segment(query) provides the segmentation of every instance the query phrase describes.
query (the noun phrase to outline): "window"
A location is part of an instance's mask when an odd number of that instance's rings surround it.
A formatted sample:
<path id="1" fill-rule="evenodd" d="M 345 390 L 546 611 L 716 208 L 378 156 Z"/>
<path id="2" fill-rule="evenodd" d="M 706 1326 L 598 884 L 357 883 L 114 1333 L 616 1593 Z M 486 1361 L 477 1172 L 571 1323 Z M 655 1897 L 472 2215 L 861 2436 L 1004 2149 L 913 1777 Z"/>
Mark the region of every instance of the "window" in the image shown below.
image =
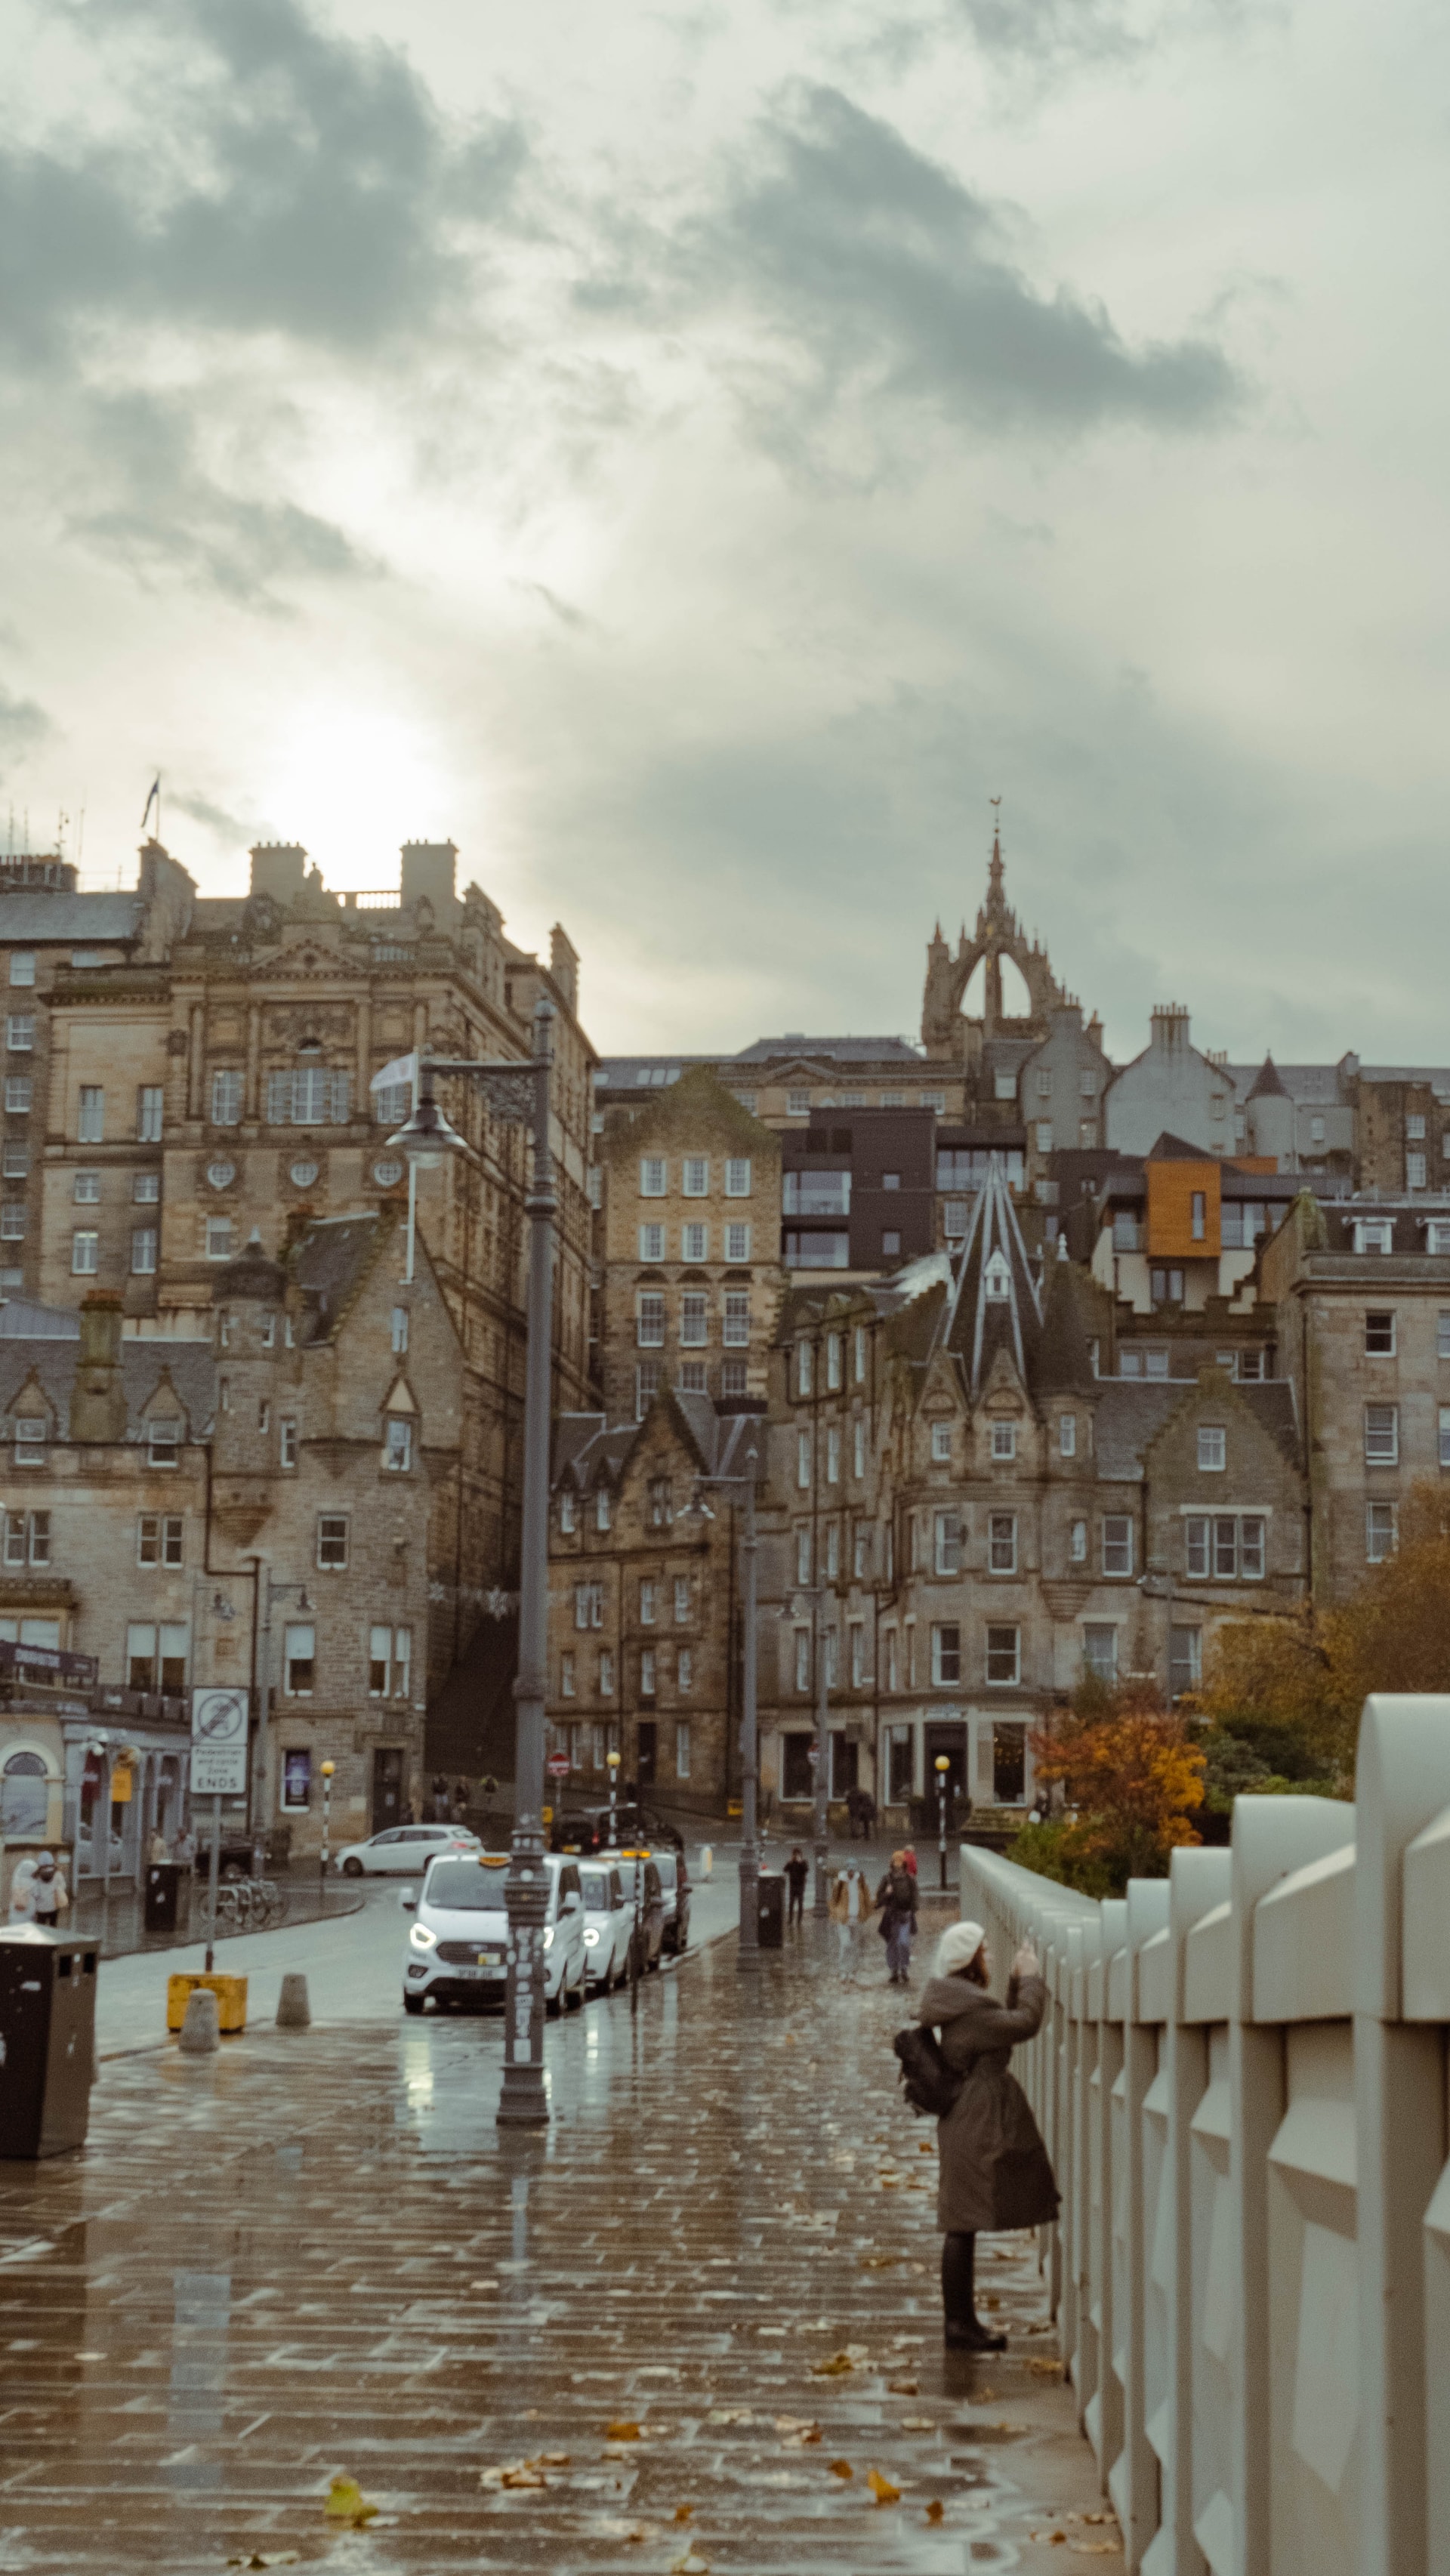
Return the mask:
<path id="1" fill-rule="evenodd" d="M 708 1256 L 708 1225 L 693 1221 L 682 1228 L 681 1251 L 682 1258 L 686 1263 L 696 1264 L 704 1262 Z"/>
<path id="2" fill-rule="evenodd" d="M 394 1355 L 405 1355 L 409 1346 L 409 1311 L 403 1307 L 393 1307 L 391 1318 L 391 1349 Z"/>
<path id="3" fill-rule="evenodd" d="M 174 1468 L 178 1465 L 183 1429 L 182 1423 L 178 1419 L 157 1417 L 148 1423 L 148 1466 L 155 1468 Z"/>
<path id="4" fill-rule="evenodd" d="M 1418 1142 L 1425 1140 L 1426 1130 L 1426 1121 L 1423 1114 L 1411 1114 L 1406 1117 L 1405 1132 L 1407 1140 Z"/>
<path id="5" fill-rule="evenodd" d="M 1392 1466 L 1398 1464 L 1398 1407 L 1388 1405 L 1367 1405 L 1365 1409 L 1365 1458 L 1368 1465 Z"/>
<path id="6" fill-rule="evenodd" d="M 1059 1417 L 1059 1447 L 1060 1455 L 1065 1458 L 1072 1458 L 1076 1452 L 1076 1418 L 1074 1414 L 1066 1413 Z"/>
<path id="7" fill-rule="evenodd" d="M 677 1690 L 682 1693 L 688 1693 L 692 1686 L 692 1650 L 687 1647 L 680 1647 L 677 1652 L 676 1669 Z"/>
<path id="8" fill-rule="evenodd" d="M 1194 1191 L 1191 1195 L 1191 1232 L 1193 1241 L 1200 1242 L 1206 1240 L 1206 1193 Z"/>
<path id="9" fill-rule="evenodd" d="M 1442 1468 L 1450 1467 L 1450 1407 L 1441 1406 L 1439 1410 L 1438 1433 L 1438 1449 L 1439 1463 Z"/>
<path id="10" fill-rule="evenodd" d="M 984 1297 L 987 1302 L 1010 1302 L 1011 1284 L 1009 1263 L 1001 1250 L 997 1248 L 991 1255 L 984 1270 Z"/>
<path id="11" fill-rule="evenodd" d="M 1112 1624 L 1085 1624 L 1083 1633 L 1085 1670 L 1093 1677 L 1111 1686 L 1115 1686 L 1118 1678 L 1118 1631 Z"/>
<path id="12" fill-rule="evenodd" d="M 34 1046 L 34 1017 L 27 1014 L 11 1014 L 6 1017 L 7 1046 L 8 1052 L 31 1052 Z"/>
<path id="13" fill-rule="evenodd" d="M 1097 1146 L 1097 1123 L 1095 1119 L 1084 1119 L 1079 1122 L 1079 1141 L 1081 1149 L 1090 1150 Z"/>
<path id="14" fill-rule="evenodd" d="M 1114 1210 L 1113 1221 L 1113 1249 L 1119 1252 L 1134 1251 L 1139 1248 L 1139 1229 L 1137 1215 L 1131 1210 Z"/>
<path id="15" fill-rule="evenodd" d="M 1450 1252 L 1450 1221 L 1429 1220 L 1427 1224 L 1425 1249 L 1429 1254 L 1438 1256 Z M 1446 1143 L 1450 1146 L 1450 1128 L 1446 1129 Z"/>
<path id="16" fill-rule="evenodd" d="M 1427 1159 L 1424 1151 L 1413 1151 L 1406 1154 L 1406 1187 L 1412 1190 L 1426 1187 L 1427 1177 Z"/>
<path id="17" fill-rule="evenodd" d="M 640 1348 L 660 1347 L 664 1344 L 665 1326 L 665 1300 L 659 1293 L 643 1293 L 637 1299 L 637 1343 Z"/>
<path id="18" fill-rule="evenodd" d="M 575 1656 L 572 1651 L 563 1651 L 560 1660 L 560 1695 L 571 1697 L 576 1696 L 576 1669 Z"/>
<path id="19" fill-rule="evenodd" d="M 689 1721 L 677 1721 L 675 1728 L 675 1775 L 678 1780 L 688 1780 L 691 1775 L 691 1730 Z M 689 1688 L 688 1672 L 681 1677 L 680 1688 Z M 683 1660 L 688 1666 L 688 1656 Z"/>
<path id="20" fill-rule="evenodd" d="M 931 1425 L 930 1452 L 932 1462 L 950 1464 L 952 1452 L 951 1426 L 949 1422 L 939 1422 Z"/>
<path id="21" fill-rule="evenodd" d="M 83 1276 L 95 1275 L 98 1269 L 99 1236 L 95 1230 L 79 1229 L 72 1234 L 71 1274 Z"/>
<path id="22" fill-rule="evenodd" d="M 100 1172 L 92 1170 L 77 1170 L 74 1175 L 73 1198 L 75 1203 L 91 1205 L 100 1203 Z"/>
<path id="23" fill-rule="evenodd" d="M 667 1165 L 664 1158 L 643 1157 L 640 1166 L 640 1194 L 644 1196 L 661 1197 L 667 1193 Z"/>
<path id="24" fill-rule="evenodd" d="M 369 1649 L 369 1695 L 376 1698 L 406 1698 L 409 1694 L 411 1663 L 411 1631 L 405 1628 L 394 1629 L 386 1625 L 375 1625 L 370 1628 Z"/>
<path id="25" fill-rule="evenodd" d="M 808 1116 L 810 1109 L 810 1095 L 808 1090 L 794 1089 L 787 1092 L 787 1114 L 791 1116 Z"/>
<path id="26" fill-rule="evenodd" d="M 940 1576 L 956 1575 L 961 1569 L 961 1523 L 959 1513 L 953 1510 L 937 1512 L 934 1516 L 934 1548 L 933 1565 L 935 1573 Z"/>
<path id="27" fill-rule="evenodd" d="M 349 1560 L 349 1523 L 346 1515 L 321 1515 L 318 1520 L 317 1543 L 317 1565 L 326 1570 L 345 1570 Z"/>
<path id="28" fill-rule="evenodd" d="M 156 1228 L 137 1228 L 131 1232 L 131 1273 L 136 1276 L 154 1275 L 157 1267 L 159 1236 Z"/>
<path id="29" fill-rule="evenodd" d="M 12 952 L 9 959 L 9 982 L 12 987 L 34 986 L 36 979 L 36 961 L 34 953 L 24 952 Z"/>
<path id="30" fill-rule="evenodd" d="M 636 1419 L 643 1421 L 658 1392 L 659 1374 L 659 1363 L 652 1361 L 640 1363 L 636 1369 Z"/>
<path id="31" fill-rule="evenodd" d="M 1190 1578 L 1207 1579 L 1210 1572 L 1210 1523 L 1206 1516 L 1190 1516 L 1186 1522 L 1186 1570 Z"/>
<path id="32" fill-rule="evenodd" d="M 334 1073 L 316 1064 L 289 1071 L 274 1071 L 267 1076 L 267 1119 L 269 1124 L 302 1126 L 325 1123 L 346 1123 L 350 1108 L 350 1079 L 346 1073 Z"/>
<path id="33" fill-rule="evenodd" d="M 1131 1516 L 1124 1514 L 1105 1515 L 1102 1522 L 1102 1569 L 1105 1576 L 1120 1577 L 1131 1575 L 1133 1571 L 1134 1531 Z"/>
<path id="34" fill-rule="evenodd" d="M 164 1090 L 162 1086 L 145 1085 L 138 1088 L 137 1103 L 137 1137 L 140 1142 L 160 1142 L 163 1134 Z"/>
<path id="35" fill-rule="evenodd" d="M 931 1627 L 933 1685 L 948 1687 L 959 1684 L 961 1675 L 960 1628 L 958 1624 L 942 1624 Z"/>
<path id="36" fill-rule="evenodd" d="M 130 1624 L 127 1630 L 126 1665 L 129 1689 L 150 1693 L 159 1689 L 165 1695 L 180 1695 L 186 1688 L 189 1635 L 185 1623 L 165 1623 L 158 1627 L 147 1624 Z"/>
<path id="37" fill-rule="evenodd" d="M 4 1516 L 4 1562 L 7 1567 L 49 1567 L 51 1563 L 51 1515 L 48 1510 L 28 1513 L 10 1512 Z"/>
<path id="38" fill-rule="evenodd" d="M 641 1261 L 653 1264 L 663 1261 L 665 1254 L 665 1229 L 662 1223 L 649 1223 L 638 1226 L 638 1256 Z"/>
<path id="39" fill-rule="evenodd" d="M 1437 1357 L 1450 1360 L 1450 1311 L 1440 1309 L 1437 1320 Z"/>
<path id="40" fill-rule="evenodd" d="M 858 1521 L 854 1527 L 853 1550 L 853 1576 L 858 1583 L 869 1578 L 870 1530 L 869 1523 Z"/>
<path id="41" fill-rule="evenodd" d="M 413 1426 L 410 1421 L 390 1416 L 386 1421 L 383 1463 L 386 1472 L 405 1473 L 411 1470 Z"/>
<path id="42" fill-rule="evenodd" d="M 680 1342 L 683 1347 L 697 1347 L 705 1345 L 708 1339 L 708 1300 L 702 1292 L 687 1292 L 681 1298 Z"/>
<path id="43" fill-rule="evenodd" d="M 9 1115 L 25 1115 L 30 1111 L 32 1098 L 32 1083 L 29 1077 L 11 1077 L 5 1079 L 5 1108 Z"/>
<path id="44" fill-rule="evenodd" d="M 799 1524 L 796 1531 L 796 1583 L 802 1586 L 809 1585 L 811 1578 L 812 1536 L 810 1524 Z"/>
<path id="45" fill-rule="evenodd" d="M 680 1364 L 679 1383 L 681 1391 L 702 1395 L 708 1393 L 708 1369 L 705 1362 L 685 1361 Z"/>
<path id="46" fill-rule="evenodd" d="M 854 1620 L 848 1626 L 849 1676 L 851 1687 L 861 1689 L 865 1682 L 865 1645 L 864 1624 Z"/>
<path id="47" fill-rule="evenodd" d="M 683 1160 L 682 1177 L 683 1192 L 685 1196 L 701 1197 L 708 1194 L 708 1158 L 687 1156 Z"/>
<path id="48" fill-rule="evenodd" d="M 1233 1580 L 1237 1571 L 1237 1523 L 1232 1517 L 1215 1517 L 1213 1525 L 1213 1571 L 1216 1580 Z"/>
<path id="49" fill-rule="evenodd" d="M 138 1519 L 137 1561 L 140 1566 L 181 1567 L 184 1561 L 184 1516 L 142 1514 Z"/>
<path id="50" fill-rule="evenodd" d="M 652 1579 L 642 1579 L 639 1588 L 639 1616 L 641 1625 L 654 1625 L 656 1617 L 656 1585 Z"/>
<path id="51" fill-rule="evenodd" d="M 1200 1425 L 1197 1435 L 1198 1466 L 1201 1472 L 1224 1472 L 1226 1468 L 1226 1429 L 1221 1426 Z"/>
<path id="52" fill-rule="evenodd" d="M 1393 1222 L 1387 1219 L 1377 1220 L 1357 1219 L 1353 1221 L 1354 1250 L 1357 1255 L 1372 1253 L 1387 1255 L 1393 1251 Z"/>
<path id="53" fill-rule="evenodd" d="M 3 1146 L 3 1159 L 0 1163 L 5 1178 L 23 1178 L 27 1176 L 30 1168 L 30 1153 L 27 1144 L 11 1142 Z"/>
<path id="54" fill-rule="evenodd" d="M 1069 1538 L 1069 1558 L 1072 1563 L 1079 1564 L 1086 1562 L 1088 1547 L 1088 1525 L 1085 1519 L 1076 1519 L 1071 1523 Z"/>
<path id="55" fill-rule="evenodd" d="M 857 1325 L 854 1329 L 854 1376 L 857 1384 L 864 1383 L 866 1375 L 867 1345 L 867 1328 L 863 1325 Z"/>
<path id="56" fill-rule="evenodd" d="M 688 1577 L 675 1577 L 673 1584 L 673 1616 L 676 1625 L 687 1624 L 690 1617 L 690 1585 Z"/>
<path id="57" fill-rule="evenodd" d="M 611 1526 L 612 1510 L 609 1490 L 602 1486 L 596 1491 L 595 1502 L 595 1527 L 598 1532 L 608 1532 Z"/>
<path id="58" fill-rule="evenodd" d="M 1154 1306 L 1168 1303 L 1179 1304 L 1183 1302 L 1183 1273 L 1181 1268 L 1154 1268 L 1150 1274 L 1150 1294 Z"/>
<path id="59" fill-rule="evenodd" d="M 721 1393 L 724 1398 L 743 1398 L 748 1392 L 748 1373 L 745 1361 L 726 1359 L 721 1365 Z"/>
<path id="60" fill-rule="evenodd" d="M 23 1566 L 26 1560 L 26 1516 L 24 1512 L 10 1511 L 5 1514 L 4 1535 L 4 1562 L 7 1567 Z"/>
<path id="61" fill-rule="evenodd" d="M 1387 1561 L 1396 1551 L 1396 1507 L 1393 1503 L 1372 1501 L 1366 1505 L 1366 1560 L 1372 1564 Z"/>
<path id="62" fill-rule="evenodd" d="M 27 1210 L 24 1203 L 11 1201 L 0 1204 L 0 1240 L 14 1242 L 23 1240 L 26 1233 Z"/>
<path id="63" fill-rule="evenodd" d="M 654 1648 L 646 1647 L 641 1649 L 640 1670 L 640 1687 L 641 1695 L 651 1697 L 656 1693 L 656 1654 Z"/>
<path id="64" fill-rule="evenodd" d="M 1265 1522 L 1262 1516 L 1243 1516 L 1240 1525 L 1240 1572 L 1245 1581 L 1263 1580 L 1265 1572 Z"/>
<path id="65" fill-rule="evenodd" d="M 798 1397 L 808 1397 L 812 1391 L 813 1376 L 812 1345 L 807 1341 L 799 1341 L 796 1346 L 796 1384 Z"/>
<path id="66" fill-rule="evenodd" d="M 1012 1071 L 997 1070 L 994 1077 L 994 1097 L 1000 1101 L 1013 1101 L 1017 1094 L 1016 1076 Z"/>
<path id="67" fill-rule="evenodd" d="M 211 1089 L 211 1120 L 214 1125 L 227 1126 L 238 1124 L 242 1116 L 244 1097 L 244 1076 L 240 1070 L 228 1069 L 214 1072 Z"/>
<path id="68" fill-rule="evenodd" d="M 1200 1686 L 1202 1679 L 1202 1630 L 1195 1626 L 1173 1626 L 1170 1631 L 1170 1692 L 1173 1697 Z"/>
<path id="69" fill-rule="evenodd" d="M 298 1457 L 298 1426 L 295 1418 L 286 1417 L 279 1422 L 279 1463 L 282 1470 L 291 1470 L 296 1468 Z"/>
<path id="70" fill-rule="evenodd" d="M 649 1492 L 651 1525 L 657 1527 L 671 1527 L 673 1520 L 672 1492 L 670 1479 L 657 1477 L 650 1481 Z"/>
<path id="71" fill-rule="evenodd" d="M 560 1494 L 559 1507 L 559 1530 L 562 1535 L 572 1535 L 576 1528 L 576 1498 L 571 1491 L 566 1490 Z"/>
<path id="72" fill-rule="evenodd" d="M 229 1261 L 233 1255 L 233 1227 L 230 1218 L 207 1218 L 205 1229 L 205 1255 L 208 1260 Z"/>
<path id="73" fill-rule="evenodd" d="M 1053 1129 L 1050 1121 L 1043 1120 L 1037 1123 L 1035 1132 L 1037 1149 L 1040 1154 L 1046 1155 L 1052 1151 Z"/>
<path id="74" fill-rule="evenodd" d="M 883 1258 L 898 1257 L 901 1251 L 901 1238 L 900 1231 L 896 1229 L 883 1230 L 881 1241 L 881 1249 Z"/>
<path id="75" fill-rule="evenodd" d="M 802 1430 L 797 1434 L 797 1487 L 802 1490 L 809 1489 L 811 1482 L 811 1438 L 809 1432 Z"/>
<path id="76" fill-rule="evenodd" d="M 748 1292 L 727 1291 L 724 1298 L 722 1341 L 726 1348 L 748 1348 L 750 1336 L 750 1301 Z M 743 1386 L 737 1391 L 744 1392 Z"/>
<path id="77" fill-rule="evenodd" d="M 16 1467 L 40 1466 L 44 1464 L 49 1427 L 47 1419 L 43 1417 L 16 1417 L 13 1447 Z"/>
<path id="78" fill-rule="evenodd" d="M 725 1259 L 732 1264 L 748 1263 L 751 1255 L 751 1229 L 748 1223 L 734 1222 L 726 1225 L 724 1232 Z"/>
<path id="79" fill-rule="evenodd" d="M 866 1448 L 867 1426 L 864 1416 L 858 1415 L 853 1419 L 852 1430 L 853 1443 L 852 1458 L 852 1468 L 853 1478 L 858 1480 L 864 1477 L 866 1470 Z"/>
<path id="80" fill-rule="evenodd" d="M 1396 1351 L 1396 1317 L 1393 1311 L 1372 1311 L 1365 1314 L 1364 1352 L 1370 1356 L 1394 1356 Z"/>
<path id="81" fill-rule="evenodd" d="M 826 1386 L 829 1391 L 839 1391 L 843 1381 L 843 1336 L 836 1331 L 826 1336 Z"/>
<path id="82" fill-rule="evenodd" d="M 1002 1462 L 1015 1460 L 1017 1452 L 1017 1425 L 1011 1422 L 993 1422 L 991 1437 L 991 1456 L 994 1461 Z"/>
<path id="83" fill-rule="evenodd" d="M 1325 1122 L 1323 1116 L 1312 1116 L 1310 1122 L 1310 1138 L 1312 1146 L 1319 1147 L 1324 1146 L 1326 1133 Z"/>
<path id="84" fill-rule="evenodd" d="M 576 1630 L 597 1629 L 603 1626 L 603 1586 L 597 1582 L 577 1583 L 574 1588 L 575 1612 Z"/>
<path id="85" fill-rule="evenodd" d="M 794 1689 L 803 1693 L 810 1689 L 810 1638 L 808 1629 L 799 1626 L 794 1632 Z"/>
<path id="86" fill-rule="evenodd" d="M 727 1197 L 742 1198 L 751 1196 L 751 1158 L 728 1158 L 725 1167 L 725 1193 Z"/>
<path id="87" fill-rule="evenodd" d="M 1009 1514 L 994 1514 L 989 1516 L 988 1542 L 989 1570 L 994 1574 L 1014 1574 L 1017 1570 L 1017 1517 Z"/>
<path id="88" fill-rule="evenodd" d="M 104 1107 L 105 1095 L 102 1086 L 81 1086 L 79 1097 L 78 1140 L 82 1142 L 98 1142 L 104 1139 Z"/>
<path id="89" fill-rule="evenodd" d="M 986 1679 L 989 1685 L 1016 1686 L 1020 1677 L 1020 1631 L 1016 1626 L 988 1625 L 987 1633 Z"/>

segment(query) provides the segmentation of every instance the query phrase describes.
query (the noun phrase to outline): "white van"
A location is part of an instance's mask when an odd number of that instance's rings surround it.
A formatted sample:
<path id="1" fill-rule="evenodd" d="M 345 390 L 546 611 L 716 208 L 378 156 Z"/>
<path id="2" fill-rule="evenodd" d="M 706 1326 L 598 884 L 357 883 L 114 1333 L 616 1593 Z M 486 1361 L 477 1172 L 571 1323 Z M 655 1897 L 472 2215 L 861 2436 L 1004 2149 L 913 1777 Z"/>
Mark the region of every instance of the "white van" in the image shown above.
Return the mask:
<path id="1" fill-rule="evenodd" d="M 503 2003 L 505 1987 L 508 1931 L 504 1892 L 509 1856 L 481 1853 L 476 1856 L 443 1856 L 431 1862 L 420 1893 L 405 1891 L 400 1902 L 415 1917 L 409 1932 L 402 1998 L 405 2012 L 419 2015 L 430 1998 L 438 2005 Z M 547 1854 L 541 1864 L 549 1880 L 544 1936 L 546 2008 L 551 2015 L 583 2006 L 586 1982 L 585 1919 L 578 1860 Z"/>

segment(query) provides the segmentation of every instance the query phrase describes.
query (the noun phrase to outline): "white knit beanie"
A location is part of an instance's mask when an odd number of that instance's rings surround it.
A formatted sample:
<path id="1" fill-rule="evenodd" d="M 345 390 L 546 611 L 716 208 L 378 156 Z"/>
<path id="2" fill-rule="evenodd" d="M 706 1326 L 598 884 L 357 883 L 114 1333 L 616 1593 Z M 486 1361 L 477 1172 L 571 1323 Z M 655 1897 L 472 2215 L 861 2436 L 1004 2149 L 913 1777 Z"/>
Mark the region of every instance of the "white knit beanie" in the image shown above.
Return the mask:
<path id="1" fill-rule="evenodd" d="M 974 1960 L 984 1941 L 984 1928 L 977 1922 L 963 1921 L 949 1926 L 940 1939 L 935 1958 L 935 1975 L 943 1977 L 959 1972 Z"/>

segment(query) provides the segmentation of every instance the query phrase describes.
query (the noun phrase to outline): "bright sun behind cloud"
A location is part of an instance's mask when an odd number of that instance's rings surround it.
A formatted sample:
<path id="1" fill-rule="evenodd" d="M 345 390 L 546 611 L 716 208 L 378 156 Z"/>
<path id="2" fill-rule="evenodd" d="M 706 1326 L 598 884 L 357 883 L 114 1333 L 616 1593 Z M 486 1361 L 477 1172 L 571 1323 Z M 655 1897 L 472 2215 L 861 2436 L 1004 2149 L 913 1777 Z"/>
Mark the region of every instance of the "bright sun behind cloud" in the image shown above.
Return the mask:
<path id="1" fill-rule="evenodd" d="M 429 728 L 410 715 L 355 701 L 317 698 L 289 712 L 280 726 L 257 783 L 257 800 L 271 833 L 303 843 L 331 889 L 362 888 L 397 882 L 397 849 L 404 840 L 458 838 L 459 787 L 450 759 Z"/>

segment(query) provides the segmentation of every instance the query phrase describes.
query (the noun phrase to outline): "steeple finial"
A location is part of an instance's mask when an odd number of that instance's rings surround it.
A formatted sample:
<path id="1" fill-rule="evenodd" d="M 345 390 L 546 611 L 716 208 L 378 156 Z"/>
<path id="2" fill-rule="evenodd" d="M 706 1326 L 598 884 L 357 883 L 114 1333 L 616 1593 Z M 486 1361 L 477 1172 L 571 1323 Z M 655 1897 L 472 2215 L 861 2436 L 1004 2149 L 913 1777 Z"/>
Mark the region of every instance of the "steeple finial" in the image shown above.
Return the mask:
<path id="1" fill-rule="evenodd" d="M 996 796 L 989 800 L 994 810 L 994 833 L 989 876 L 989 889 L 991 897 L 1000 898 L 1003 893 L 1003 865 L 1000 841 L 1000 814 L 1001 796 Z"/>

